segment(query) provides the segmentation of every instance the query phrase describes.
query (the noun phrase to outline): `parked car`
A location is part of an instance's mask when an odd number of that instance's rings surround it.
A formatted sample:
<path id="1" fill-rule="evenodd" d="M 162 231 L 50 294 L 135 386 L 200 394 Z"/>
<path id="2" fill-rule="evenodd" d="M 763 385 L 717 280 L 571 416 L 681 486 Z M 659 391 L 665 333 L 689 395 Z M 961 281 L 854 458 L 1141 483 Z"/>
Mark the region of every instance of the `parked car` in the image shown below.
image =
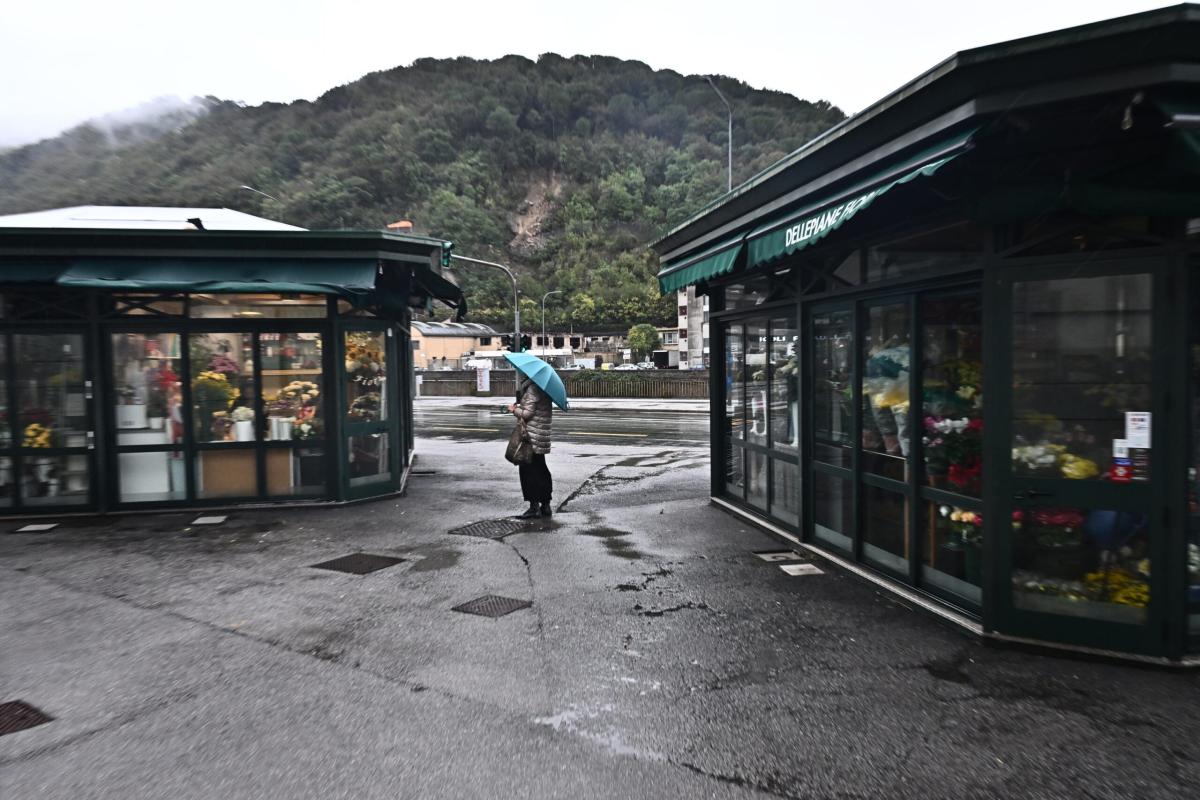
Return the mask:
<path id="1" fill-rule="evenodd" d="M 636 363 L 636 368 L 640 370 L 653 370 L 658 368 L 653 362 L 646 361 Z"/>
<path id="2" fill-rule="evenodd" d="M 631 363 L 625 363 L 615 366 L 611 369 L 618 371 L 635 371 L 639 369 L 638 365 Z"/>

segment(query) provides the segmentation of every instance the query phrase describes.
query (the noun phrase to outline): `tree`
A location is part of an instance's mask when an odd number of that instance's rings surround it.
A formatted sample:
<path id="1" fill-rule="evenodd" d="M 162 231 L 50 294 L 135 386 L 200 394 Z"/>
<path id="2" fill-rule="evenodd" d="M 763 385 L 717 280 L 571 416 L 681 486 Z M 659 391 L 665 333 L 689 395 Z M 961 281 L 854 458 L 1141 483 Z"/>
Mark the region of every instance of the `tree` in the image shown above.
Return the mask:
<path id="1" fill-rule="evenodd" d="M 628 341 L 636 361 L 642 361 L 660 346 L 660 337 L 654 326 L 646 323 L 640 323 L 631 328 L 628 335 Z"/>

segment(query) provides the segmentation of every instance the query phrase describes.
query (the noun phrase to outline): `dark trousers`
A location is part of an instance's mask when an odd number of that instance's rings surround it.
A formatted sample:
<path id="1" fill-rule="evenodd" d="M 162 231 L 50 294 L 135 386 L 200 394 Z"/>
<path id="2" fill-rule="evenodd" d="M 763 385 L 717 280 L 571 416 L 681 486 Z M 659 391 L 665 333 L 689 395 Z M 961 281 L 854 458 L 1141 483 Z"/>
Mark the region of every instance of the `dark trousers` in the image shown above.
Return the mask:
<path id="1" fill-rule="evenodd" d="M 522 493 L 525 501 L 532 503 L 550 504 L 553 486 L 551 474 L 547 466 L 545 454 L 534 454 L 531 463 L 519 465 L 519 470 Z"/>

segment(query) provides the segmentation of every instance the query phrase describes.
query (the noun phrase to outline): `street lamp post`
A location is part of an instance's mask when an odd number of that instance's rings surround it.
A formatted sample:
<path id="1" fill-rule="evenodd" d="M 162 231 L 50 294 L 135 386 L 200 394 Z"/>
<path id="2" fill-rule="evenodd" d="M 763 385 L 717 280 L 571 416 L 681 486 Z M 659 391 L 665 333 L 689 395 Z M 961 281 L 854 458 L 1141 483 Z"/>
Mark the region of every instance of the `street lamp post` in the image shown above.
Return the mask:
<path id="1" fill-rule="evenodd" d="M 706 76 L 706 80 L 725 106 L 728 114 L 728 130 L 727 134 L 728 156 L 728 169 L 727 192 L 732 191 L 732 108 L 726 99 L 717 87 L 711 76 Z"/>
<path id="2" fill-rule="evenodd" d="M 520 352 L 521 348 L 520 335 L 520 319 L 518 290 L 516 277 L 510 268 L 502 264 L 452 254 L 450 259 L 503 270 L 507 274 L 512 283 L 514 303 L 514 335 L 513 342 L 514 352 Z"/>
<path id="3" fill-rule="evenodd" d="M 564 293 L 560 290 L 555 290 L 544 293 L 542 300 L 542 355 L 545 356 L 546 340 L 545 309 L 546 298 L 551 295 Z"/>

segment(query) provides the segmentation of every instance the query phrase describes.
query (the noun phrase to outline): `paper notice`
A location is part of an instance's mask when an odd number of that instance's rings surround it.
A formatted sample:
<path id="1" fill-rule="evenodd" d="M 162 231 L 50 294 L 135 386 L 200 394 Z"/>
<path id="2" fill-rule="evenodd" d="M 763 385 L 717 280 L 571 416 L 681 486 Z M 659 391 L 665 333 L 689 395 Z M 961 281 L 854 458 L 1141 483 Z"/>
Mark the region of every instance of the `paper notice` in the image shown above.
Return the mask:
<path id="1" fill-rule="evenodd" d="M 1129 446 L 1126 439 L 1112 439 L 1112 459 L 1128 459 Z"/>
<path id="2" fill-rule="evenodd" d="M 1149 449 L 1151 445 L 1151 422 L 1152 414 L 1148 412 L 1125 412 L 1125 439 L 1127 448 Z"/>

